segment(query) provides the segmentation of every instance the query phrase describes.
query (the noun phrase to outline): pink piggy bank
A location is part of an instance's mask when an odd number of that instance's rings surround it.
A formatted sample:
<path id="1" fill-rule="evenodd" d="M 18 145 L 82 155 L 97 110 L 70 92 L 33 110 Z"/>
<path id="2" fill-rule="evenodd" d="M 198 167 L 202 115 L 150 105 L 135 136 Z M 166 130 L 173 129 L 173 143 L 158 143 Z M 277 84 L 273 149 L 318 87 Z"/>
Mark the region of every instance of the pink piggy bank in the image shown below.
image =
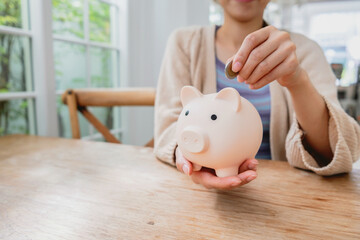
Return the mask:
<path id="1" fill-rule="evenodd" d="M 186 159 L 193 163 L 194 171 L 200 170 L 202 166 L 214 169 L 218 177 L 224 177 L 237 175 L 239 167 L 246 159 L 254 158 L 261 144 L 263 131 L 261 119 L 256 109 L 249 101 L 244 98 L 233 88 L 225 88 L 217 93 L 204 95 L 195 88 L 190 86 L 184 86 L 181 91 L 181 100 L 183 109 L 178 119 L 177 124 L 176 136 L 178 146 Z"/>

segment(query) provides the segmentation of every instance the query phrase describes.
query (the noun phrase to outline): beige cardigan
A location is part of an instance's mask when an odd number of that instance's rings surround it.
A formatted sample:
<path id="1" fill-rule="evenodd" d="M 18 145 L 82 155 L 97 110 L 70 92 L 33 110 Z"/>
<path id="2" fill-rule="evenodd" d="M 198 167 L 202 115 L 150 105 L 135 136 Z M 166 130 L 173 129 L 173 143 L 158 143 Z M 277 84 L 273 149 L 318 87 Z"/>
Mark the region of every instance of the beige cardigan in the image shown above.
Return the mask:
<path id="1" fill-rule="evenodd" d="M 346 114 L 342 109 L 337 99 L 337 93 L 335 83 L 335 77 L 325 58 L 321 49 L 315 42 L 310 40 L 303 35 L 291 33 L 291 37 L 297 48 L 296 53 L 301 66 L 305 69 L 316 88 L 323 97 L 329 110 L 330 117 L 329 124 L 329 135 L 331 148 L 334 154 L 332 161 L 326 167 L 320 167 L 310 154 L 305 150 L 301 140 L 303 133 L 299 128 L 293 108 L 288 90 L 274 81 L 270 84 L 271 104 L 270 133 L 270 143 L 272 159 L 279 160 L 287 160 L 291 165 L 299 168 L 311 170 L 320 175 L 331 175 L 351 171 L 353 163 L 359 158 L 360 150 L 360 128 L 357 122 Z M 154 152 L 158 159 L 165 162 L 174 165 L 174 154 L 177 144 L 175 138 L 176 121 L 182 109 L 179 95 L 182 87 L 186 85 L 193 85 L 205 94 L 216 92 L 215 47 L 215 25 L 205 27 L 189 27 L 175 31 L 169 38 L 161 68 L 157 90 L 155 109 L 155 147 Z"/>

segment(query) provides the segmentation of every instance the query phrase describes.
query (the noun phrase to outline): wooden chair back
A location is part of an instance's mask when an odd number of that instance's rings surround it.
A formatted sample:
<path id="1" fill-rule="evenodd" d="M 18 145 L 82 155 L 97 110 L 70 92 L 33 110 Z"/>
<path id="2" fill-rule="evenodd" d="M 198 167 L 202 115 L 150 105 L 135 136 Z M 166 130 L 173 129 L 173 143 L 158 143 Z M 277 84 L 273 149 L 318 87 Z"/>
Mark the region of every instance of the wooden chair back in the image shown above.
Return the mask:
<path id="1" fill-rule="evenodd" d="M 102 134 L 106 141 L 113 143 L 121 143 L 110 131 L 107 127 L 100 122 L 86 107 L 97 107 L 129 106 L 154 106 L 155 98 L 155 88 L 124 88 L 120 89 L 70 89 L 64 92 L 62 96 L 62 102 L 68 106 L 72 132 L 72 137 L 79 140 L 81 136 L 79 122 L 77 112 L 78 111 Z M 153 147 L 153 138 L 144 146 Z"/>

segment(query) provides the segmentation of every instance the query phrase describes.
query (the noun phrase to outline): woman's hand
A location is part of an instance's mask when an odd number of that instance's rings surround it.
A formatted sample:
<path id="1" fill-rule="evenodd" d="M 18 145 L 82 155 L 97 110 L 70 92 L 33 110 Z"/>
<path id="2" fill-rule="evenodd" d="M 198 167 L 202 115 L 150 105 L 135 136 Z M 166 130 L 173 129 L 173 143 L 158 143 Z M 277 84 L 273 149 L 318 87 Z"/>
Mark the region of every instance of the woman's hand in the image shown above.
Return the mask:
<path id="1" fill-rule="evenodd" d="M 239 174 L 235 176 L 221 178 L 216 176 L 214 170 L 203 167 L 200 171 L 193 171 L 193 164 L 184 157 L 179 148 L 176 148 L 176 165 L 178 170 L 190 176 L 195 183 L 200 184 L 204 186 L 209 189 L 213 188 L 223 190 L 229 190 L 240 186 L 248 183 L 253 180 L 257 177 L 256 170 L 256 166 L 258 165 L 258 161 L 255 159 L 249 159 L 243 162 L 243 163 L 239 168 Z"/>
<path id="2" fill-rule="evenodd" d="M 279 81 L 279 84 L 285 87 L 290 88 L 299 84 L 304 80 L 305 72 L 299 65 L 295 52 L 296 48 L 295 44 L 291 41 L 289 33 L 279 30 L 272 26 L 268 26 L 250 34 L 246 37 L 237 53 L 232 58 L 233 62 L 232 69 L 235 72 L 239 72 L 237 79 L 240 82 L 244 82 L 249 85 L 251 89 L 258 89 L 266 85 L 275 80 Z"/>

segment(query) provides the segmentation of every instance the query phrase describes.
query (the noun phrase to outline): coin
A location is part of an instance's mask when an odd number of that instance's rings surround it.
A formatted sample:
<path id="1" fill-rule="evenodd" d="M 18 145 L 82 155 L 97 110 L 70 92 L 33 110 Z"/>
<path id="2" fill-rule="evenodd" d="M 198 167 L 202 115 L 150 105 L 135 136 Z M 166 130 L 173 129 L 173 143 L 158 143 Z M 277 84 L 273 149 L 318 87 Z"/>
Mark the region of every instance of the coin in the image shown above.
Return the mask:
<path id="1" fill-rule="evenodd" d="M 238 72 L 233 72 L 232 69 L 232 65 L 233 61 L 232 60 L 226 64 L 225 68 L 224 72 L 225 70 L 225 74 L 228 79 L 232 79 L 236 78 L 236 77 L 238 74 Z"/>

